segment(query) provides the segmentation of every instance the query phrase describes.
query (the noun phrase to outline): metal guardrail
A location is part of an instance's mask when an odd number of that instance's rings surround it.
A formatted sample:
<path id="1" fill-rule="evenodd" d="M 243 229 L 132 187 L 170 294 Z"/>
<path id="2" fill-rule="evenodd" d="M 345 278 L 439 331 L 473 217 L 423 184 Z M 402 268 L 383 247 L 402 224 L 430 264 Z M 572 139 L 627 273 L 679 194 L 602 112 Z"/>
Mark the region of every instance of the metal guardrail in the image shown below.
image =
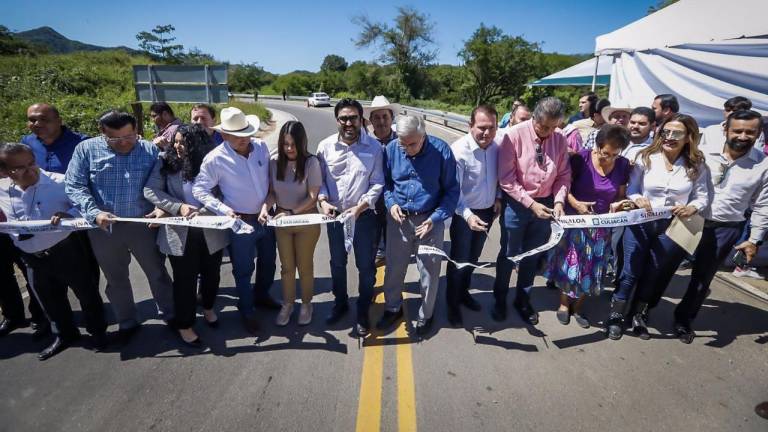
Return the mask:
<path id="1" fill-rule="evenodd" d="M 420 115 L 424 120 L 441 124 L 448 127 L 465 132 L 469 130 L 469 117 L 454 113 L 443 111 L 426 109 L 404 105 L 400 105 L 401 109 L 401 114 L 413 114 Z M 258 99 L 277 100 L 283 100 L 282 95 L 265 95 L 259 94 Z M 286 96 L 286 100 L 299 101 L 305 101 L 309 98 L 305 96 Z M 229 96 L 240 98 L 253 98 L 254 94 L 233 93 Z M 365 106 L 370 105 L 371 101 L 365 100 L 357 100 Z M 336 103 L 341 99 L 331 98 L 331 103 Z"/>

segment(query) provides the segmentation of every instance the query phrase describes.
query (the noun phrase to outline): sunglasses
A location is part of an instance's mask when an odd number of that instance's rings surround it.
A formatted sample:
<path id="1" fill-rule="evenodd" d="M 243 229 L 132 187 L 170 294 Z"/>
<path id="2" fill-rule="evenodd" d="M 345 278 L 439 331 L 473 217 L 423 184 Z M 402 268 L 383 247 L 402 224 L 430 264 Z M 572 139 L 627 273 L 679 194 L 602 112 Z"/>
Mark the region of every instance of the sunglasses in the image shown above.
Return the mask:
<path id="1" fill-rule="evenodd" d="M 663 129 L 660 134 L 662 138 L 669 140 L 679 140 L 685 137 L 686 135 L 686 131 L 667 129 Z"/>
<path id="2" fill-rule="evenodd" d="M 342 124 L 352 123 L 356 123 L 359 119 L 360 117 L 357 115 L 352 115 L 348 116 L 341 116 L 337 117 L 337 121 Z"/>
<path id="3" fill-rule="evenodd" d="M 121 142 L 126 142 L 131 141 L 135 139 L 140 139 L 141 137 L 140 135 L 133 133 L 135 134 L 131 134 L 119 137 L 109 137 L 105 135 L 103 135 L 104 138 L 107 143 L 111 145 L 117 144 Z"/>

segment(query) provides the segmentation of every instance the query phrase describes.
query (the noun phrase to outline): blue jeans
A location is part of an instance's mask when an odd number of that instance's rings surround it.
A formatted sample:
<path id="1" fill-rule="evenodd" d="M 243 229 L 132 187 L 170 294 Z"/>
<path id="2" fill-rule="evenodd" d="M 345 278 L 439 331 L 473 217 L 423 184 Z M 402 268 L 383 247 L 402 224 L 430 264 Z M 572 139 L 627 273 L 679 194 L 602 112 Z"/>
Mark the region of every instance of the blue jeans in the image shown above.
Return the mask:
<path id="1" fill-rule="evenodd" d="M 244 220 L 254 227 L 254 232 L 249 234 L 237 234 L 231 232 L 231 241 L 229 247 L 233 273 L 239 298 L 238 303 L 238 309 L 244 317 L 249 318 L 255 316 L 254 301 L 266 299 L 269 295 L 269 290 L 274 280 L 276 268 L 276 241 L 273 227 L 263 226 L 255 220 Z M 255 287 L 251 287 L 251 279 L 256 269 Z M 258 262 L 253 263 L 258 253 Z"/>
<path id="2" fill-rule="evenodd" d="M 468 262 L 476 264 L 481 254 L 487 236 L 486 232 L 473 231 L 462 216 L 454 214 L 449 231 L 451 243 L 450 257 L 457 262 Z M 447 263 L 447 284 L 446 297 L 448 307 L 458 308 L 462 300 L 469 295 L 468 291 L 474 267 L 466 267 L 459 269 L 452 262 Z M 493 206 L 491 208 L 473 211 L 482 221 L 488 224 L 488 230 L 491 226 L 494 218 Z"/>
<path id="3" fill-rule="evenodd" d="M 546 243 L 551 233 L 550 220 L 537 218 L 531 210 L 525 207 L 519 202 L 505 194 L 503 213 L 500 219 L 501 236 L 500 243 L 500 251 L 496 261 L 497 273 L 494 285 L 494 296 L 497 303 L 505 303 L 514 263 L 506 258 L 533 249 Z M 537 263 L 541 254 L 525 257 L 519 264 L 516 287 L 518 295 L 525 288 L 532 286 L 535 276 Z M 552 196 L 543 198 L 535 198 L 536 201 L 548 207 L 553 208 L 554 200 Z"/>
<path id="4" fill-rule="evenodd" d="M 633 287 L 637 285 L 636 301 L 647 303 L 652 307 L 656 305 L 686 254 L 684 250 L 664 234 L 672 219 L 663 219 L 630 226 L 625 229 L 623 245 L 624 251 L 624 265 L 619 280 L 619 285 L 613 295 L 613 299 L 625 301 L 631 297 Z"/>
<path id="5" fill-rule="evenodd" d="M 359 295 L 357 303 L 358 317 L 365 316 L 372 301 L 376 274 L 375 259 L 377 244 L 381 227 L 374 212 L 369 209 L 360 214 L 355 223 L 355 229 L 353 241 L 353 250 L 359 275 L 358 284 Z M 329 242 L 331 274 L 332 278 L 332 289 L 337 305 L 344 304 L 348 301 L 347 280 L 346 270 L 348 259 L 344 243 L 343 225 L 339 223 L 331 223 L 326 225 Z"/>

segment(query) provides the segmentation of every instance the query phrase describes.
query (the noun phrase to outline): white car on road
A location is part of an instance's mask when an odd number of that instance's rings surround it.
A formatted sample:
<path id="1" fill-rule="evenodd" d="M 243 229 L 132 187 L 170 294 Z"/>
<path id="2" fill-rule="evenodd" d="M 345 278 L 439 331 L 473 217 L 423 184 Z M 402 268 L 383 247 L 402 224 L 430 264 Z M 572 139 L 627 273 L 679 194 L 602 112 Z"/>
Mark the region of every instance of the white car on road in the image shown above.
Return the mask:
<path id="1" fill-rule="evenodd" d="M 327 106 L 331 107 L 330 97 L 326 93 L 320 92 L 314 92 L 316 93 L 311 93 L 307 100 L 307 107 Z"/>

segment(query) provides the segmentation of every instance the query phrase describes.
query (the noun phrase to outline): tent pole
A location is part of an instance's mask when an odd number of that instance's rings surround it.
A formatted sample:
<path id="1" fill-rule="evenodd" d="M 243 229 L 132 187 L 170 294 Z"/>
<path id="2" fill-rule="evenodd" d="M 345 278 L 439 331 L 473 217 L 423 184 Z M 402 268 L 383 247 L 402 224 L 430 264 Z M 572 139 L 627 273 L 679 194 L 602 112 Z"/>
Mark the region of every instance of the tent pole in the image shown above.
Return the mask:
<path id="1" fill-rule="evenodd" d="M 591 90 L 591 91 L 595 92 L 596 83 L 596 79 L 598 71 L 598 68 L 600 56 L 598 54 L 596 57 L 595 67 L 592 79 Z"/>

